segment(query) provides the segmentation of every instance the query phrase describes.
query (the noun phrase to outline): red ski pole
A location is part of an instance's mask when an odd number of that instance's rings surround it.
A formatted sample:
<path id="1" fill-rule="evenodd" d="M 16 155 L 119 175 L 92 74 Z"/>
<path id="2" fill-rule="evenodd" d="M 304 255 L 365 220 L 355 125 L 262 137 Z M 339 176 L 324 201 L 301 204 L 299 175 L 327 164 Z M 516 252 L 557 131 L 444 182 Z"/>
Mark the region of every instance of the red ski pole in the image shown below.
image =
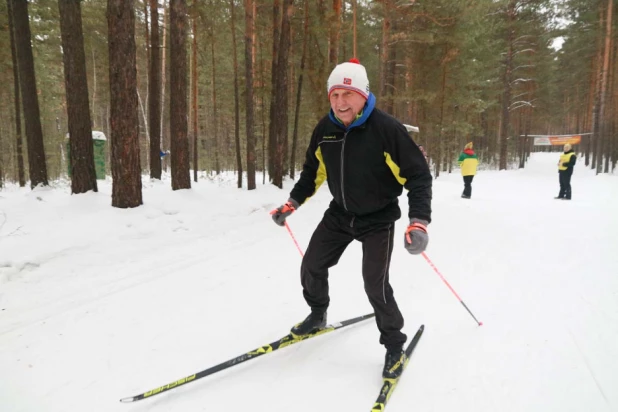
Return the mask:
<path id="1" fill-rule="evenodd" d="M 426 254 L 427 253 L 423 252 L 422 255 L 428 263 L 442 280 L 450 290 L 464 307 L 477 323 L 480 327 L 483 323 L 478 321 L 476 317 L 475 317 L 467 306 L 451 286 L 448 282 L 439 271 L 433 263 Z"/>
<path id="2" fill-rule="evenodd" d="M 288 221 L 284 221 L 285 226 L 289 233 L 297 248 L 301 255 L 301 257 L 305 257 L 304 256 L 303 252 L 295 238 L 287 222 Z"/>

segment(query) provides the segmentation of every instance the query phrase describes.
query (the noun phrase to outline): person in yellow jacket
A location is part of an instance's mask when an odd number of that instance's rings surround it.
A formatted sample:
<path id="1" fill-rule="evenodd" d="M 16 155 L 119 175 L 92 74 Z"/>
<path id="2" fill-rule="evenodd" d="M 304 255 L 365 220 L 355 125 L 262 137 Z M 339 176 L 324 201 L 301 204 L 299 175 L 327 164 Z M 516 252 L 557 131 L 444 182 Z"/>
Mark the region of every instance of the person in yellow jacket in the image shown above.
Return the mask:
<path id="1" fill-rule="evenodd" d="M 478 162 L 478 158 L 473 149 L 473 144 L 474 143 L 470 142 L 465 145 L 463 152 L 460 155 L 458 161 L 461 168 L 461 173 L 463 177 L 464 183 L 464 190 L 461 196 L 462 198 L 469 199 L 471 198 L 472 189 L 471 184 L 474 177 L 476 173 Z"/>
<path id="2" fill-rule="evenodd" d="M 576 155 L 573 150 L 571 145 L 567 143 L 564 146 L 564 153 L 560 157 L 558 164 L 559 180 L 560 188 L 559 195 L 554 199 L 571 200 L 571 195 L 572 195 L 570 183 L 576 161 Z"/>

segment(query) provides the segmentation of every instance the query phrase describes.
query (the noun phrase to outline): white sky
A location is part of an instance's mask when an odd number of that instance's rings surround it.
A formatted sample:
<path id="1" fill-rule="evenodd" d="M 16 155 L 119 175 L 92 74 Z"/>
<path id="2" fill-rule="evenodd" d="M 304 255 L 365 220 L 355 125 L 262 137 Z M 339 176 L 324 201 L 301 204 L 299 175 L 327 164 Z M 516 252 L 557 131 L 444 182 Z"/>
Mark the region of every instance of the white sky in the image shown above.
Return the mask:
<path id="1" fill-rule="evenodd" d="M 135 404 L 121 404 L 118 400 L 172 382 L 279 338 L 308 313 L 299 283 L 300 256 L 285 229 L 273 225 L 268 212 L 286 200 L 293 183 L 286 181 L 284 192 L 267 185 L 250 192 L 236 189 L 233 174 L 215 180 L 203 179 L 190 190 L 172 192 L 169 181 L 144 183 L 144 206 L 129 211 L 111 208 L 111 181 L 100 182 L 100 192 L 71 196 L 67 183 L 33 191 L 12 186 L 0 192 L 0 409 L 4 412 L 285 411 L 351 411 L 369 410 L 378 394 L 384 353 L 373 321 L 304 342 Z M 481 171 L 474 179 L 472 200 L 461 200 L 462 180 L 458 172 L 436 179 L 428 255 L 484 326 L 479 327 L 421 257 L 408 255 L 403 246 L 404 220 L 398 222 L 390 277 L 410 336 L 424 322 L 426 331 L 386 411 L 618 412 L 618 222 L 615 211 L 618 198 L 618 175 L 598 175 L 578 164 L 573 179 L 573 201 L 553 200 L 558 191 L 557 154 L 535 154 L 525 170 Z M 330 322 L 371 312 L 362 286 L 360 243 L 352 244 L 331 273 Z M 331 199 L 326 186 L 288 221 L 303 249 Z"/>

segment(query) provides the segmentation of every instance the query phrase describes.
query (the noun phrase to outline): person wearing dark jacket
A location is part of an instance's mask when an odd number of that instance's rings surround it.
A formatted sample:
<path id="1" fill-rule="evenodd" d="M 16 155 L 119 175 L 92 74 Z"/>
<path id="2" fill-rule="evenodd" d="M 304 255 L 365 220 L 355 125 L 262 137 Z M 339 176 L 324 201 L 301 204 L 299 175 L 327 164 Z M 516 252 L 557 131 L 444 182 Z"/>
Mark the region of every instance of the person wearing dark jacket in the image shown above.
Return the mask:
<path id="1" fill-rule="evenodd" d="M 387 350 L 383 372 L 384 377 L 394 378 L 400 375 L 405 358 L 403 347 L 407 337 L 402 331 L 404 320 L 395 300 L 393 290 L 389 282 L 389 266 L 394 243 L 394 223 L 402 216 L 398 201 L 404 187 L 408 190 L 408 225 L 404 235 L 404 246 L 410 254 L 420 254 L 426 249 L 428 242 L 427 226 L 431 221 L 432 177 L 422 152 L 399 121 L 375 107 L 375 97 L 369 90 L 369 84 L 365 68 L 355 59 L 335 66 L 328 80 L 327 87 L 331 108 L 330 113 L 319 121 L 313 132 L 306 154 L 306 159 L 299 179 L 292 190 L 287 203 L 271 212 L 273 220 L 280 226 L 284 226 L 285 220 L 316 192 L 322 183 L 326 180 L 333 199 L 312 236 L 301 265 L 301 280 L 304 298 L 312 310 L 307 319 L 291 328 L 294 335 L 301 336 L 326 326 L 326 311 L 330 303 L 328 282 L 329 268 L 335 266 L 346 248 L 354 240 L 361 241 L 363 250 L 362 273 L 365 291 L 374 310 L 377 326 L 380 332 L 380 342 Z"/>
<path id="2" fill-rule="evenodd" d="M 554 199 L 571 200 L 572 192 L 570 183 L 576 161 L 576 156 L 571 145 L 567 143 L 564 146 L 564 153 L 560 157 L 558 164 L 559 180 L 560 188 L 559 195 Z"/>

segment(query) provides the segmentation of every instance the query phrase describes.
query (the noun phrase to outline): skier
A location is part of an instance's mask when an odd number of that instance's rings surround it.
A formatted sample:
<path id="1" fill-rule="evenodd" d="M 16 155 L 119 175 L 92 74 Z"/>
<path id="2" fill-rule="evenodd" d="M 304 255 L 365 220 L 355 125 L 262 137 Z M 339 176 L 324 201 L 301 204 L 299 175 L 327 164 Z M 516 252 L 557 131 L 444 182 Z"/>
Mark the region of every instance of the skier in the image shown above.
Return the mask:
<path id="1" fill-rule="evenodd" d="M 407 338 L 402 331 L 404 320 L 395 300 L 389 277 L 390 258 L 393 250 L 394 224 L 402 215 L 397 201 L 404 187 L 408 190 L 409 223 L 404 235 L 404 246 L 410 254 L 420 254 L 426 249 L 428 242 L 427 226 L 431 220 L 432 177 L 423 154 L 400 122 L 375 107 L 376 99 L 370 91 L 366 70 L 356 58 L 336 66 L 328 78 L 327 88 L 331 109 L 328 115 L 320 120 L 314 130 L 307 151 L 303 170 L 286 203 L 271 212 L 273 221 L 283 227 L 285 220 L 316 192 L 326 179 L 333 199 L 312 236 L 301 266 L 301 281 L 304 297 L 312 311 L 306 319 L 292 328 L 291 333 L 301 336 L 326 326 L 329 299 L 328 269 L 335 266 L 346 248 L 355 239 L 363 244 L 362 274 L 366 293 L 373 308 L 380 333 L 380 341 L 387 349 L 383 374 L 387 378 L 395 378 L 401 375 L 405 358 L 403 346 Z"/>
<path id="2" fill-rule="evenodd" d="M 560 157 L 558 164 L 559 179 L 560 188 L 559 195 L 554 199 L 571 200 L 571 185 L 570 183 L 576 161 L 576 155 L 573 150 L 571 144 L 566 143 L 563 148 L 564 152 Z"/>
<path id="3" fill-rule="evenodd" d="M 471 198 L 472 188 L 471 184 L 474 177 L 476 173 L 478 162 L 477 156 L 473 150 L 473 143 L 469 142 L 464 146 L 464 150 L 460 155 L 458 161 L 461 168 L 461 173 L 463 177 L 464 185 L 464 190 L 461 196 L 462 198 L 469 199 Z"/>

